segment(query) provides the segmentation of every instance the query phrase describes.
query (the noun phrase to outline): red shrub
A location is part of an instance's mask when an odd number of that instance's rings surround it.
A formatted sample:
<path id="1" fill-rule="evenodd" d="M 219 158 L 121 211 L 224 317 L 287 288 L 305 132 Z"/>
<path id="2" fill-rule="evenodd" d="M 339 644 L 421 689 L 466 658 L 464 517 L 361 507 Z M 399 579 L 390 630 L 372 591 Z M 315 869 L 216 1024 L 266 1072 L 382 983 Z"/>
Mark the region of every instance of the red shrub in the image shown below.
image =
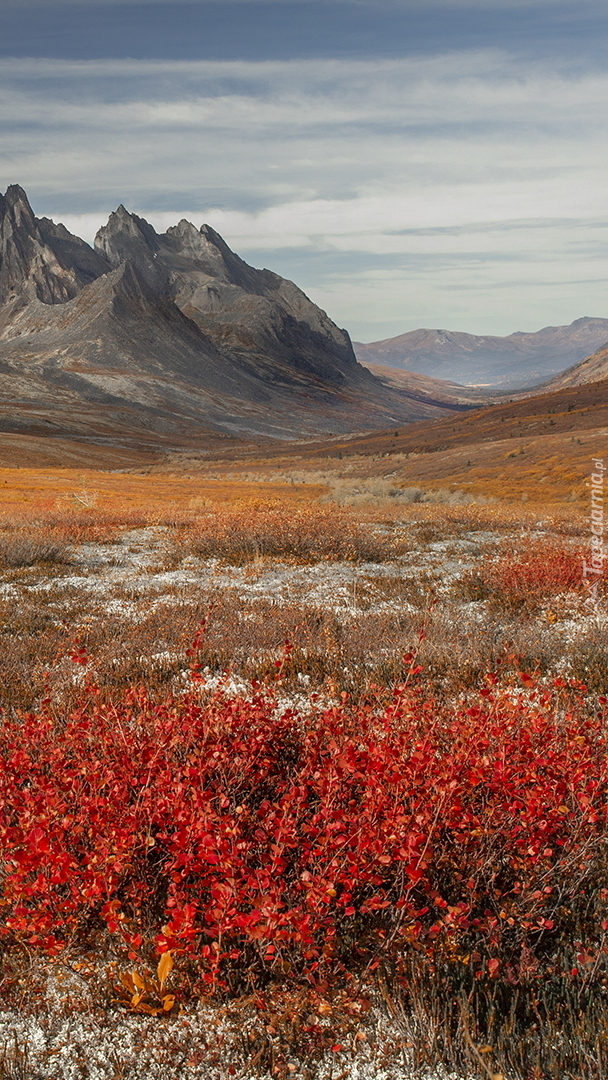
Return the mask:
<path id="1" fill-rule="evenodd" d="M 270 977 L 327 978 L 415 950 L 429 957 L 463 952 L 475 975 L 517 979 L 523 952 L 555 966 L 557 943 L 567 940 L 581 904 L 585 914 L 576 926 L 592 953 L 602 933 L 588 894 L 590 882 L 598 883 L 599 840 L 606 836 L 606 717 L 591 718 L 574 690 L 556 684 L 550 691 L 530 685 L 521 691 L 493 685 L 465 704 L 440 706 L 421 691 L 401 686 L 390 700 L 312 710 L 310 716 L 278 709 L 270 691 L 257 687 L 250 700 L 217 695 L 204 703 L 199 692 L 153 704 L 143 692 L 131 692 L 114 707 L 98 704 L 90 688 L 82 707 L 63 720 L 46 711 L 4 721 L 0 733 L 1 931 L 7 941 L 20 940 L 53 952 L 72 942 L 91 943 L 105 925 L 134 957 L 143 949 L 189 954 L 207 988 Z"/>
<path id="2" fill-rule="evenodd" d="M 582 580 L 582 565 L 583 557 L 580 552 L 550 548 L 543 548 L 520 557 L 501 557 L 486 575 L 502 590 L 524 595 L 534 593 L 540 596 L 549 596 L 579 588 Z"/>
<path id="3" fill-rule="evenodd" d="M 504 555 L 484 565 L 477 571 L 465 576 L 462 582 L 465 594 L 475 599 L 489 599 L 500 607 L 510 609 L 533 608 L 541 601 L 557 595 L 582 589 L 584 552 L 564 549 L 544 544 L 525 553 L 515 552 L 511 555 Z"/>

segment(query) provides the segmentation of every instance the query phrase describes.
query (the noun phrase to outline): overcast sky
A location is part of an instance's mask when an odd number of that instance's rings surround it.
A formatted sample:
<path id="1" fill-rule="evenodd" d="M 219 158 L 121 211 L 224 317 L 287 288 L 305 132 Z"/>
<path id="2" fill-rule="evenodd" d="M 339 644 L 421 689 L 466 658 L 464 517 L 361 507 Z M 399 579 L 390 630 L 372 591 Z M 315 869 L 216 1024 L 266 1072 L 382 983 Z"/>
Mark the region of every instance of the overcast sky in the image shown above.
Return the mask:
<path id="1" fill-rule="evenodd" d="M 567 322 L 584 315 L 608 317 L 608 6 L 604 0 L 446 0 L 439 6 L 428 0 L 146 0 L 0 0 L 0 190 L 15 181 L 26 188 L 36 213 L 62 221 L 88 241 L 121 201 L 161 229 L 183 217 L 212 224 L 245 259 L 291 277 L 359 340 L 375 340 L 422 326 L 501 334 Z"/>

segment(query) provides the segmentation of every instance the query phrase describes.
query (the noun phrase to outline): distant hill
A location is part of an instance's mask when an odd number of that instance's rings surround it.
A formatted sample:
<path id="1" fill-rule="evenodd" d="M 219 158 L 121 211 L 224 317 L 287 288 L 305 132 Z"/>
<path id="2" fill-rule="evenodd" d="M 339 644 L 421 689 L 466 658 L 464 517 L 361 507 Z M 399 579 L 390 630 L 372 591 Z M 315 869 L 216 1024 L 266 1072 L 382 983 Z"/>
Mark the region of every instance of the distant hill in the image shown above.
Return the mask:
<path id="1" fill-rule="evenodd" d="M 390 387 L 411 396 L 417 394 L 421 400 L 433 401 L 451 405 L 455 408 L 466 407 L 470 408 L 500 399 L 508 394 L 503 391 L 487 387 L 465 386 L 449 381 L 428 376 L 409 370 L 361 361 L 377 377 Z"/>
<path id="2" fill-rule="evenodd" d="M 585 317 L 576 320 L 568 326 L 546 327 L 534 333 L 516 332 L 506 337 L 480 336 L 445 330 L 420 329 L 391 338 L 367 344 L 353 342 L 355 353 L 360 362 L 370 365 L 380 365 L 402 368 L 428 376 L 461 384 L 487 385 L 503 389 L 533 387 L 585 359 L 608 341 L 608 319 Z"/>
<path id="3" fill-rule="evenodd" d="M 563 372 L 544 386 L 544 391 L 558 390 L 563 388 L 598 382 L 608 379 L 608 340 L 602 347 L 579 363 Z"/>
<path id="4" fill-rule="evenodd" d="M 0 199 L 0 431 L 115 440 L 163 441 L 177 445 L 193 439 L 217 441 L 217 436 L 293 439 L 366 430 L 448 414 L 453 403 L 386 385 L 356 360 L 348 333 L 335 325 L 295 284 L 270 271 L 249 267 L 209 225 L 198 229 L 184 219 L 160 236 L 148 222 L 120 206 L 96 237 L 94 249 L 50 219 L 35 217 L 24 190 L 13 184 Z"/>

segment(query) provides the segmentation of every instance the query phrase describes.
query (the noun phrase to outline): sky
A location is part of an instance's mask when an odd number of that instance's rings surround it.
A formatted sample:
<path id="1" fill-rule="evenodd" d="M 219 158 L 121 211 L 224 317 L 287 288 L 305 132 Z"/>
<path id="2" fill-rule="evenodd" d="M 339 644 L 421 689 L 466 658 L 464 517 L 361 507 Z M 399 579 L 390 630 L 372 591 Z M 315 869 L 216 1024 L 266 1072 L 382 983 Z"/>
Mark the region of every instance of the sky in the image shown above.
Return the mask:
<path id="1" fill-rule="evenodd" d="M 293 279 L 358 341 L 374 341 L 424 326 L 499 335 L 569 323 L 582 315 L 608 317 L 608 6 L 604 0 L 247 0 L 0 0 L 0 191 L 15 182 L 26 188 L 36 215 L 52 217 L 89 241 L 119 203 L 150 220 L 159 231 L 183 218 L 214 226 L 243 258 Z"/>

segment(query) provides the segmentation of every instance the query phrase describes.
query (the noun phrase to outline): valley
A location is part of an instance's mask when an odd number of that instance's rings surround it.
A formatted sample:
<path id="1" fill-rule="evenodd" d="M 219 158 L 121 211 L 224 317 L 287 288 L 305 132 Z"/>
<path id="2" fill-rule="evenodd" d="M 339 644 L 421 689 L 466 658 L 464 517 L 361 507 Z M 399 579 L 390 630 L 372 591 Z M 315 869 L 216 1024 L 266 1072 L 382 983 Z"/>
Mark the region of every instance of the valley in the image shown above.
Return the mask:
<path id="1" fill-rule="evenodd" d="M 0 1066 L 6 1077 L 97 1080 L 144 1075 L 152 1080 L 274 1077 L 308 1080 L 456 1080 L 549 1077 L 595 1080 L 603 1063 L 595 1034 L 608 1023 L 605 972 L 607 620 L 604 585 L 592 599 L 582 572 L 591 550 L 589 483 L 595 460 L 606 458 L 608 399 L 604 319 L 516 337 L 515 366 L 488 388 L 393 366 L 396 353 L 358 362 L 349 337 L 292 282 L 244 263 L 214 230 L 182 221 L 161 234 L 121 205 L 98 234 L 94 250 L 51 220 L 35 218 L 23 189 L 13 186 L 0 201 L 0 814 L 3 967 Z M 508 382 L 522 365 L 546 378 L 533 386 Z M 481 338 L 455 342 L 480 360 Z M 504 359 L 509 338 L 483 341 Z"/>

